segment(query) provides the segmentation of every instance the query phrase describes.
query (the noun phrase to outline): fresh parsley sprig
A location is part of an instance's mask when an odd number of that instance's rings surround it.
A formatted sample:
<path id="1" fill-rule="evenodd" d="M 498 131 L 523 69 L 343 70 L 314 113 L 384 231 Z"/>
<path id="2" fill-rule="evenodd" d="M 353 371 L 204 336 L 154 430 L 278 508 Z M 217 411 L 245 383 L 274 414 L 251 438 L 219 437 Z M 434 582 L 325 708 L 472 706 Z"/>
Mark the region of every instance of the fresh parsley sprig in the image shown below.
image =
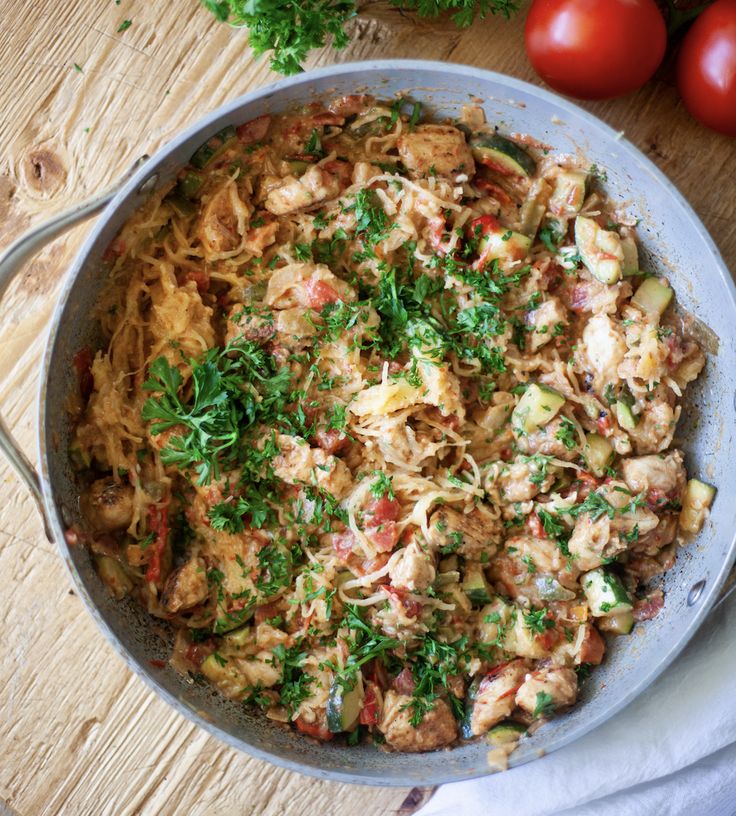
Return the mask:
<path id="1" fill-rule="evenodd" d="M 358 14 L 355 0 L 251 0 L 200 0 L 203 4 L 219 21 L 249 28 L 248 42 L 256 57 L 271 50 L 271 68 L 279 73 L 293 74 L 301 71 L 303 63 L 311 50 L 322 47 L 330 40 L 333 48 L 342 49 L 351 41 L 345 25 Z M 483 18 L 489 14 L 500 14 L 507 17 L 518 8 L 516 0 L 391 0 L 393 5 L 416 12 L 420 17 L 435 17 L 444 12 L 450 12 L 452 21 L 459 27 L 469 27 L 476 17 Z"/>

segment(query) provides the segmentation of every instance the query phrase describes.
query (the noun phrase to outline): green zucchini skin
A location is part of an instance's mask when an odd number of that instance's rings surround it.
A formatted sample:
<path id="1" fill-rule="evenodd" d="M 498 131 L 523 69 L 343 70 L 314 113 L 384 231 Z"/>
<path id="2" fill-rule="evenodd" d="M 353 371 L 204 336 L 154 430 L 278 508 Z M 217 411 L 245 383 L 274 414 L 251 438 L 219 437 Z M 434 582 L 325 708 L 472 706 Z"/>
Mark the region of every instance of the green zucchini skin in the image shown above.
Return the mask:
<path id="1" fill-rule="evenodd" d="M 498 135 L 477 134 L 470 139 L 471 150 L 477 161 L 503 173 L 525 177 L 532 177 L 536 171 L 536 162 L 525 150 L 512 140 Z"/>

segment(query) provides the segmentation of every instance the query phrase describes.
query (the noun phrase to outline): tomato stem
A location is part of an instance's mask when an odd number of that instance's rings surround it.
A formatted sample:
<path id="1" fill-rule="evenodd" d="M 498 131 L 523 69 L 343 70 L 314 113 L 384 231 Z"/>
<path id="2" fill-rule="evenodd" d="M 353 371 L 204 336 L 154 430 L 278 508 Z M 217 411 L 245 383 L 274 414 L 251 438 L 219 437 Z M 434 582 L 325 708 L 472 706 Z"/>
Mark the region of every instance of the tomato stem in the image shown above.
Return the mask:
<path id="1" fill-rule="evenodd" d="M 671 36 L 678 32 L 690 23 L 714 1 L 708 0 L 708 1 L 689 8 L 679 8 L 682 4 L 681 0 L 667 0 L 668 13 L 667 16 L 667 25 L 668 35 Z"/>

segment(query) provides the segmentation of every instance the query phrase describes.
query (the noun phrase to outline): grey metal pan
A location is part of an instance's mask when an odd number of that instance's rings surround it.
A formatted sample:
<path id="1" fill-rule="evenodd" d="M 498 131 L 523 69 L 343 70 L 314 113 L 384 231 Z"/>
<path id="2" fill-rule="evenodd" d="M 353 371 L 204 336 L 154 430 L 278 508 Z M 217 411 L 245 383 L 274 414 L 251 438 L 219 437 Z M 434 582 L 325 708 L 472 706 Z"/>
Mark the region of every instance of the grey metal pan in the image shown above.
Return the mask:
<path id="1" fill-rule="evenodd" d="M 432 754 L 397 756 L 366 745 L 348 749 L 335 743 L 319 744 L 283 728 L 202 686 L 187 683 L 169 667 L 157 668 L 151 661 L 167 660 L 169 648 L 140 608 L 112 600 L 94 572 L 86 551 L 66 545 L 63 530 L 79 516 L 73 470 L 67 456 L 69 425 L 64 408 L 67 393 L 75 386 L 72 361 L 75 351 L 100 339 L 93 316 L 98 297 L 106 282 L 99 262 L 104 249 L 153 187 L 168 182 L 202 142 L 227 124 L 238 124 L 266 112 L 279 112 L 318 98 L 367 91 L 386 98 L 400 91 L 424 103 L 438 115 L 456 115 L 462 105 L 478 97 L 483 102 L 488 120 L 507 132 L 528 133 L 561 152 L 581 153 L 608 173 L 608 191 L 641 218 L 642 267 L 668 275 L 676 289 L 679 304 L 707 324 L 719 340 L 717 352 L 709 356 L 706 372 L 689 392 L 678 434 L 691 470 L 717 485 L 720 490 L 709 522 L 696 541 L 681 551 L 676 567 L 663 579 L 667 602 L 660 616 L 636 629 L 633 637 L 618 639 L 601 668 L 583 685 L 578 707 L 524 739 L 510 761 L 514 767 L 571 742 L 621 710 L 666 669 L 696 632 L 716 599 L 734 561 L 736 525 L 734 411 L 736 302 L 733 282 L 711 238 L 682 196 L 656 167 L 619 134 L 574 105 L 550 93 L 511 78 L 469 67 L 429 62 L 381 61 L 337 66 L 288 79 L 239 98 L 190 127 L 131 174 L 117 190 L 85 204 L 35 234 L 0 260 L 0 295 L 25 256 L 65 227 L 108 204 L 71 267 L 55 314 L 44 361 L 39 418 L 40 474 L 36 474 L 0 424 L 0 448 L 9 456 L 39 502 L 50 537 L 57 542 L 76 589 L 103 632 L 131 668 L 176 710 L 230 745 L 293 770 L 328 779 L 376 785 L 426 785 L 463 780 L 489 773 L 483 742 Z M 632 739 L 653 739 L 652 735 L 632 735 Z"/>

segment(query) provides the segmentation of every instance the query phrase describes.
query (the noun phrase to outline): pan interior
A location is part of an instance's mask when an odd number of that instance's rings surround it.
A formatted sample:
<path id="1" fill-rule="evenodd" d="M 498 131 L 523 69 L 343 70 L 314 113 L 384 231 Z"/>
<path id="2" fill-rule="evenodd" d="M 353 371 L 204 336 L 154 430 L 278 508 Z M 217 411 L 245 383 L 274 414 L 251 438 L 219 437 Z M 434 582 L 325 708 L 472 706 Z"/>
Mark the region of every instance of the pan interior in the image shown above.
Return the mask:
<path id="1" fill-rule="evenodd" d="M 68 392 L 76 386 L 71 358 L 83 346 L 99 347 L 99 329 L 90 317 L 106 281 L 98 259 L 127 218 L 145 200 L 139 186 L 156 170 L 160 183 L 166 183 L 202 142 L 226 125 L 242 123 L 264 113 L 278 113 L 315 99 L 367 91 L 384 98 L 401 93 L 421 102 L 439 117 L 458 115 L 461 106 L 471 101 L 483 103 L 488 121 L 507 133 L 526 133 L 551 146 L 555 152 L 580 153 L 607 173 L 607 188 L 612 198 L 627 202 L 629 212 L 642 219 L 639 229 L 643 268 L 670 278 L 680 306 L 703 320 L 719 339 L 717 354 L 710 354 L 705 372 L 688 392 L 677 442 L 685 449 L 688 468 L 720 488 L 711 519 L 697 540 L 680 552 L 676 567 L 664 576 L 665 608 L 657 618 L 636 629 L 633 637 L 619 639 L 601 667 L 582 685 L 579 703 L 571 712 L 548 723 L 521 743 L 510 764 L 525 763 L 578 737 L 632 700 L 674 657 L 701 623 L 733 559 L 736 506 L 727 500 L 736 487 L 736 448 L 731 427 L 734 408 L 734 326 L 736 315 L 731 279 L 705 230 L 675 190 L 640 153 L 591 116 L 548 93 L 509 78 L 471 68 L 430 63 L 393 62 L 340 66 L 282 82 L 238 100 L 208 117 L 169 145 L 131 181 L 103 215 L 77 260 L 58 309 L 46 359 L 46 380 L 42 393 L 41 446 L 45 495 L 55 534 L 78 589 L 94 617 L 131 667 L 181 712 L 233 746 L 303 772 L 334 779 L 382 785 L 427 785 L 464 779 L 488 773 L 486 744 L 480 742 L 429 755 L 389 754 L 366 745 L 348 749 L 336 743 L 316 744 L 221 696 L 209 687 L 185 681 L 169 667 L 158 669 L 150 662 L 168 659 L 170 649 L 160 625 L 133 604 L 113 602 L 97 576 L 84 549 L 65 546 L 62 529 L 78 519 L 78 502 L 73 471 L 68 456 L 69 422 L 64 408 Z M 693 607 L 686 603 L 691 586 L 705 579 L 705 590 Z"/>

